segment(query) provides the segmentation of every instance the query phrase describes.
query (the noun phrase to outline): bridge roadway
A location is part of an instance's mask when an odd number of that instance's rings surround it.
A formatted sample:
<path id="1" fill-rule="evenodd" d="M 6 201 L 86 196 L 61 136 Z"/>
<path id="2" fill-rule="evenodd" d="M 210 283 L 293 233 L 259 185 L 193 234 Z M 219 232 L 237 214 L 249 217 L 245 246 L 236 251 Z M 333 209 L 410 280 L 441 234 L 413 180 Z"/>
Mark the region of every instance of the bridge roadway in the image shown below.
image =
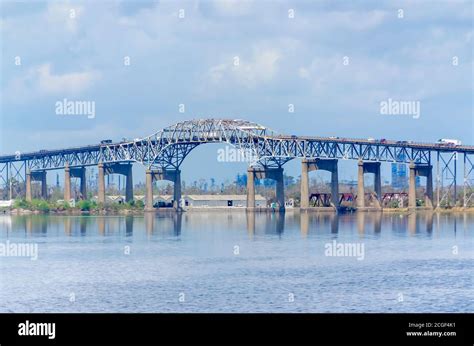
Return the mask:
<path id="1" fill-rule="evenodd" d="M 197 146 L 206 143 L 227 143 L 251 155 L 255 159 L 248 165 L 248 195 L 247 208 L 255 208 L 255 179 L 267 178 L 276 180 L 276 195 L 280 207 L 284 209 L 283 164 L 298 157 L 302 161 L 301 208 L 308 208 L 309 198 L 308 173 L 313 170 L 327 170 L 332 173 L 331 186 L 333 208 L 338 206 L 338 192 L 337 159 L 358 161 L 358 195 L 364 196 L 364 173 L 374 173 L 374 192 L 375 208 L 380 208 L 381 189 L 380 162 L 394 162 L 408 164 L 410 169 L 409 182 L 409 208 L 416 208 L 415 176 L 427 177 L 425 206 L 456 204 L 457 194 L 456 173 L 459 154 L 463 156 L 464 170 L 464 181 L 463 206 L 468 207 L 474 200 L 472 185 L 474 146 L 470 145 L 457 146 L 437 143 L 424 143 L 378 139 L 357 139 L 334 137 L 297 136 L 283 135 L 261 125 L 242 120 L 212 119 L 200 119 L 181 122 L 161 130 L 149 136 L 129 141 L 115 142 L 52 150 L 44 150 L 0 156 L 0 171 L 4 194 L 11 199 L 20 188 L 18 182 L 24 182 L 26 199 L 31 199 L 31 181 L 42 181 L 42 197 L 46 197 L 46 170 L 65 169 L 65 200 L 71 200 L 70 179 L 76 177 L 81 179 L 81 195 L 86 196 L 85 166 L 97 166 L 99 171 L 98 202 L 105 202 L 105 175 L 115 173 L 127 176 L 126 200 L 133 199 L 132 163 L 137 162 L 146 167 L 146 184 L 147 188 L 146 207 L 152 209 L 153 200 L 152 191 L 153 181 L 158 179 L 171 180 L 175 183 L 174 202 L 178 210 L 181 193 L 180 166 L 187 155 Z M 437 163 L 437 198 L 434 204 L 432 165 L 434 158 Z M 363 210 L 367 206 L 363 197 L 357 200 L 357 207 Z M 448 185 L 442 186 L 447 182 L 441 177 L 448 177 Z"/>
<path id="2" fill-rule="evenodd" d="M 398 148 L 400 151 L 404 149 L 407 150 L 411 149 L 416 150 L 428 150 L 434 152 L 456 152 L 461 153 L 474 154 L 474 146 L 470 145 L 465 145 L 453 146 L 436 143 L 413 142 L 403 143 L 399 143 L 402 141 L 387 140 L 382 143 L 379 141 L 373 141 L 366 139 L 338 138 L 328 137 L 306 136 L 286 136 L 281 135 L 273 137 L 275 139 L 287 142 L 298 143 L 305 142 L 326 143 L 334 145 L 340 145 L 344 144 L 353 145 L 364 145 L 380 147 L 387 147 Z M 117 142 L 109 144 L 98 144 L 65 148 L 61 149 L 54 149 L 35 151 L 9 155 L 0 155 L 0 163 L 20 161 L 31 161 L 54 156 L 83 153 L 100 153 L 101 149 L 114 147 L 118 147 L 132 142 Z M 410 163 L 406 159 L 402 159 L 395 157 L 394 159 L 386 160 L 391 162 Z M 44 169 L 53 169 L 64 168 L 64 166 L 59 165 L 54 167 L 44 167 Z M 83 165 L 90 166 L 95 165 L 98 163 L 84 162 Z M 213 142 L 219 141 L 217 137 Z M 142 145 L 139 141 L 136 145 Z"/>

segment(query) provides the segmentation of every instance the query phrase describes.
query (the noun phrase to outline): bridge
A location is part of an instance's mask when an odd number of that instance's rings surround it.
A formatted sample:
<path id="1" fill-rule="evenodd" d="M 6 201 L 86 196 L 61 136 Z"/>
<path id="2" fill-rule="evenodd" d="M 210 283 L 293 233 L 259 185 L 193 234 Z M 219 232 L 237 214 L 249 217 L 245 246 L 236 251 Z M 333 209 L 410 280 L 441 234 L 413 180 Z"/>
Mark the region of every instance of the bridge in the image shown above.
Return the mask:
<path id="1" fill-rule="evenodd" d="M 382 191 L 380 167 L 383 162 L 409 164 L 408 208 L 416 208 L 416 176 L 426 177 L 425 207 L 431 208 L 443 205 L 455 205 L 458 201 L 457 180 L 457 161 L 462 160 L 464 167 L 462 206 L 469 207 L 474 201 L 473 183 L 474 169 L 474 146 L 437 143 L 419 143 L 406 141 L 282 135 L 264 126 L 244 120 L 214 119 L 201 119 L 180 122 L 143 138 L 113 143 L 105 143 L 52 150 L 44 150 L 0 156 L 0 183 L 5 198 L 21 197 L 21 185 L 25 188 L 24 197 L 28 200 L 32 199 L 31 181 L 41 181 L 43 198 L 47 198 L 46 175 L 47 170 L 64 170 L 64 200 L 71 200 L 71 177 L 80 178 L 81 194 L 86 195 L 85 171 L 87 166 L 96 166 L 98 170 L 98 201 L 105 204 L 105 175 L 114 173 L 126 176 L 126 200 L 133 200 L 132 164 L 137 163 L 146 167 L 146 191 L 145 210 L 153 210 L 153 182 L 157 180 L 171 180 L 174 184 L 174 207 L 178 209 L 181 196 L 180 166 L 189 153 L 197 146 L 208 143 L 227 143 L 244 152 L 251 153 L 252 160 L 247 170 L 247 209 L 255 209 L 255 179 L 276 179 L 276 196 L 280 208 L 284 209 L 283 165 L 292 159 L 301 159 L 301 208 L 309 208 L 309 171 L 324 170 L 331 172 L 331 204 L 334 208 L 339 206 L 338 160 L 352 160 L 357 162 L 358 170 L 357 196 L 365 196 L 364 176 L 367 172 L 373 174 L 375 208 L 381 208 Z M 365 198 L 356 198 L 357 209 L 367 209 Z M 436 201 L 433 189 L 433 166 L 436 162 Z"/>

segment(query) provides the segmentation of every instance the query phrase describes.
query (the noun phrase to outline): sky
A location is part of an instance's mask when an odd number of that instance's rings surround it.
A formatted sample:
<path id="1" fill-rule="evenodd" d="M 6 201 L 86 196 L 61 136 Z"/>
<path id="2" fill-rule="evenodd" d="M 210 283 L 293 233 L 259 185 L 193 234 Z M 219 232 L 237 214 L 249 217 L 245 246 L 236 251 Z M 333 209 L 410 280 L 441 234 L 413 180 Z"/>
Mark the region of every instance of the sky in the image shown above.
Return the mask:
<path id="1" fill-rule="evenodd" d="M 238 1 L 234 0 L 176 1 L 43 1 L 18 2 L 2 0 L 0 21 L 1 77 L 0 154 L 67 147 L 97 143 L 101 140 L 143 137 L 180 121 L 198 118 L 239 118 L 259 123 L 283 134 L 364 138 L 368 137 L 433 142 L 440 138 L 456 138 L 467 144 L 474 144 L 473 96 L 473 23 L 474 1 Z M 246 163 L 223 163 L 217 161 L 217 149 L 223 146 L 205 145 L 194 150 L 184 162 L 182 175 L 185 180 L 214 177 L 221 182 L 246 170 Z M 94 102 L 95 116 L 58 114 L 56 105 L 64 100 Z M 389 100 L 415 102 L 420 106 L 419 117 L 412 114 L 381 114 L 381 102 Z M 356 177 L 356 163 L 345 162 L 339 178 L 350 179 Z M 294 160 L 284 166 L 288 173 L 298 176 L 300 163 Z M 382 172 L 389 173 L 389 164 L 384 164 Z"/>

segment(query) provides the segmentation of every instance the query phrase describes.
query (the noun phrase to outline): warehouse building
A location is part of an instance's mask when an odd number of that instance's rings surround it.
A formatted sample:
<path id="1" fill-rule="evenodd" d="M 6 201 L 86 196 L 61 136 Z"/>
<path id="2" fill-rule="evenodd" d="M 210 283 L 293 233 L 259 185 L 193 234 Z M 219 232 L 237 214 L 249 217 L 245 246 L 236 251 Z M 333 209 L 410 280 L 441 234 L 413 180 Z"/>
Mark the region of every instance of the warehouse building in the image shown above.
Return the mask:
<path id="1" fill-rule="evenodd" d="M 195 207 L 199 208 L 206 207 L 214 208 L 219 207 L 223 207 L 227 208 L 234 207 L 241 207 L 243 208 L 247 206 L 247 195 L 183 195 L 182 207 L 187 207 L 191 208 Z M 266 199 L 260 195 L 255 195 L 255 203 L 256 207 L 266 207 L 267 203 Z"/>
<path id="2" fill-rule="evenodd" d="M 207 207 L 212 208 L 245 208 L 247 204 L 247 195 L 183 195 L 181 201 L 181 208 L 203 208 Z M 173 195 L 155 195 L 153 199 L 153 206 L 163 208 L 172 207 L 173 203 Z M 119 203 L 117 204 L 125 203 L 125 196 L 106 196 L 106 201 L 109 203 Z M 255 207 L 267 207 L 267 200 L 262 196 L 257 194 L 255 197 Z M 135 202 L 140 200 L 144 202 L 146 196 L 142 195 L 134 195 Z M 96 195 L 93 199 L 97 200 Z"/>

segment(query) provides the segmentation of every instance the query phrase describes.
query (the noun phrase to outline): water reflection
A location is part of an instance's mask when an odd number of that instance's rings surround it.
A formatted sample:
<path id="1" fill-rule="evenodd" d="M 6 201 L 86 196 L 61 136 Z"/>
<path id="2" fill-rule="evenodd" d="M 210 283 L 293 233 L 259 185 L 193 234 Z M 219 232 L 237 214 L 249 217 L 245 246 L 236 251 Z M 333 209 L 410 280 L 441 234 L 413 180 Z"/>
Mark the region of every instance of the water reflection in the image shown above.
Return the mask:
<path id="1" fill-rule="evenodd" d="M 329 212 L 318 213 L 304 212 L 300 212 L 300 231 L 303 238 L 307 237 L 309 233 L 313 231 L 318 232 L 326 232 L 328 231 L 332 234 L 337 234 L 339 230 L 339 215 L 335 213 Z"/>
<path id="2" fill-rule="evenodd" d="M 284 234 L 286 229 L 299 231 L 302 238 L 306 238 L 313 235 L 337 236 L 339 232 L 356 231 L 361 238 L 369 235 L 376 238 L 388 231 L 400 236 L 439 236 L 441 231 L 451 230 L 455 234 L 459 230 L 465 234 L 471 230 L 474 222 L 474 213 L 455 214 L 424 212 L 407 214 L 370 212 L 351 213 L 347 214 L 300 212 L 282 213 L 257 213 L 251 212 L 215 213 L 147 213 L 142 216 L 84 216 L 0 215 L 0 234 L 4 235 L 13 232 L 18 236 L 22 231 L 25 236 L 45 236 L 53 233 L 58 235 L 77 236 L 99 235 L 104 237 L 111 236 L 133 237 L 135 232 L 144 232 L 149 237 L 155 236 L 166 237 L 179 237 L 184 229 L 191 231 L 195 229 L 212 230 L 230 230 L 235 229 L 242 230 L 246 229 L 248 238 L 252 239 L 255 235 L 276 235 L 281 238 Z"/>
<path id="3" fill-rule="evenodd" d="M 145 223 L 146 233 L 150 236 L 155 235 L 170 236 L 174 236 L 178 237 L 181 233 L 183 213 L 171 213 L 161 214 L 149 213 L 145 213 Z"/>
<path id="4" fill-rule="evenodd" d="M 25 225 L 26 233 L 30 235 L 46 235 L 47 231 L 47 220 L 43 218 L 26 218 L 25 223 Z"/>
<path id="5" fill-rule="evenodd" d="M 366 233 L 372 232 L 376 236 L 380 234 L 382 227 L 382 212 L 361 212 L 356 214 L 357 222 L 357 227 L 359 235 L 362 236 Z"/>
<path id="6" fill-rule="evenodd" d="M 129 237 L 133 235 L 133 227 L 134 217 L 132 216 L 127 216 L 125 219 L 126 236 Z"/>
<path id="7" fill-rule="evenodd" d="M 265 213 L 245 212 L 247 231 L 250 238 L 253 238 L 254 235 L 262 233 L 266 235 L 277 235 L 281 237 L 284 231 L 285 227 L 285 213 Z M 258 220 L 258 223 L 255 221 Z"/>

